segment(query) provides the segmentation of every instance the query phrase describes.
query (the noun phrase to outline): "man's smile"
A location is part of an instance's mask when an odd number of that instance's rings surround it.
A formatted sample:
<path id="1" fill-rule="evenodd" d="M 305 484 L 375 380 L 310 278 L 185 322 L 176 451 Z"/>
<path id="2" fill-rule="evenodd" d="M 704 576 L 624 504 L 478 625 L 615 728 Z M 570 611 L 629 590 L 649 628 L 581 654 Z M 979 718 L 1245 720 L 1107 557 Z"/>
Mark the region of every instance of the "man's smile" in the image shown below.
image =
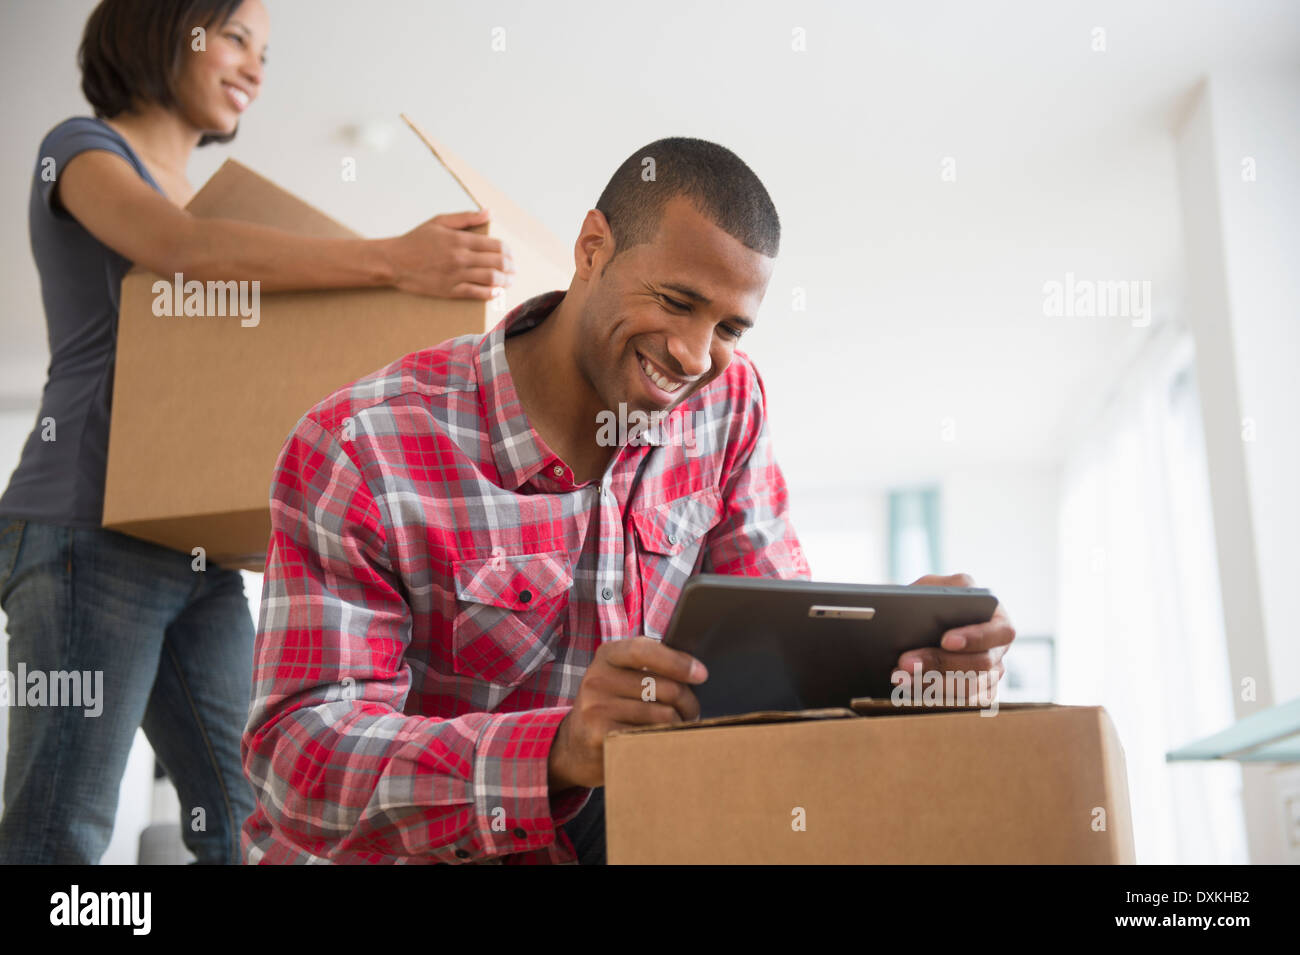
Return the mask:
<path id="1" fill-rule="evenodd" d="M 639 364 L 647 379 L 662 393 L 669 396 L 676 394 L 683 387 L 691 382 L 671 376 L 662 367 L 651 361 L 639 352 L 636 352 Z"/>

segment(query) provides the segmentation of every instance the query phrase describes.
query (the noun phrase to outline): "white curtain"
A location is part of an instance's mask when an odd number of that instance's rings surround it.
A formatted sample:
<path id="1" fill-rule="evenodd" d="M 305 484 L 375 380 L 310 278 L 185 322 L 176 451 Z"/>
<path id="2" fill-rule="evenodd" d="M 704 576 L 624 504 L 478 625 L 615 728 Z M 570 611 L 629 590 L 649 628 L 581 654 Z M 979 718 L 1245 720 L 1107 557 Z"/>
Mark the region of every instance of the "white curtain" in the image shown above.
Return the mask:
<path id="1" fill-rule="evenodd" d="M 1152 864 L 1248 862 L 1239 767 L 1234 763 L 1166 763 L 1166 751 L 1224 728 L 1233 722 L 1232 689 L 1221 610 L 1206 461 L 1190 337 L 1175 325 L 1156 325 L 1109 400 L 1069 453 L 1063 473 L 1060 543 L 1059 702 L 1104 705 L 1112 717 L 1126 753 L 1138 862 Z"/>

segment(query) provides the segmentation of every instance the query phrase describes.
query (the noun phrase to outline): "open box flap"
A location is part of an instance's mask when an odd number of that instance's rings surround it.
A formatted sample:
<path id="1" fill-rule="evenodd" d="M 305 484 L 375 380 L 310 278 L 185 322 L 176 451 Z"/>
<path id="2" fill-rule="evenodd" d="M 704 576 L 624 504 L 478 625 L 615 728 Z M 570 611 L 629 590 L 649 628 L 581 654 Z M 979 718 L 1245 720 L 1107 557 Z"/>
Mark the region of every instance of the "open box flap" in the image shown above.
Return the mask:
<path id="1" fill-rule="evenodd" d="M 573 270 L 572 251 L 548 229 L 441 143 L 437 141 L 405 113 L 402 118 L 458 183 L 479 208 L 488 208 L 492 213 L 491 232 L 495 234 L 503 232 L 516 245 L 527 248 L 530 255 L 537 256 L 548 266 L 568 277 Z"/>

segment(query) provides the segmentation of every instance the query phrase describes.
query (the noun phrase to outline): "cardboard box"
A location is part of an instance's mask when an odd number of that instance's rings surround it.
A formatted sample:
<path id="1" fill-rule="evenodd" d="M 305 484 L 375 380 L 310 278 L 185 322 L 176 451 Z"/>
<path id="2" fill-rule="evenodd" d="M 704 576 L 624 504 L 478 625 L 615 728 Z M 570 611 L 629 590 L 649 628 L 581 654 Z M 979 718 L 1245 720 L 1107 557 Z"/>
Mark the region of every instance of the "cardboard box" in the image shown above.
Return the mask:
<path id="1" fill-rule="evenodd" d="M 610 864 L 668 864 L 1133 863 L 1134 849 L 1123 750 L 1104 708 L 1004 703 L 989 717 L 970 707 L 900 709 L 885 701 L 854 701 L 854 709 L 761 714 L 624 731 L 606 737 L 605 750 L 607 857 Z"/>
<path id="2" fill-rule="evenodd" d="M 492 209 L 493 222 L 476 230 L 501 237 L 511 249 L 518 271 L 502 302 L 428 298 L 385 288 L 259 294 L 257 323 L 230 310 L 223 316 L 155 315 L 155 283 L 175 281 L 136 267 L 122 283 L 103 526 L 186 552 L 201 545 L 209 562 L 262 571 L 270 535 L 269 492 L 274 465 L 285 439 L 304 412 L 337 389 L 407 354 L 463 334 L 485 332 L 503 317 L 507 308 L 541 292 L 569 287 L 573 256 L 563 243 L 469 167 L 411 123 L 413 129 L 469 195 L 468 204 Z M 186 206 L 196 216 L 246 220 L 310 236 L 357 237 L 354 232 L 235 161 L 227 161 Z"/>

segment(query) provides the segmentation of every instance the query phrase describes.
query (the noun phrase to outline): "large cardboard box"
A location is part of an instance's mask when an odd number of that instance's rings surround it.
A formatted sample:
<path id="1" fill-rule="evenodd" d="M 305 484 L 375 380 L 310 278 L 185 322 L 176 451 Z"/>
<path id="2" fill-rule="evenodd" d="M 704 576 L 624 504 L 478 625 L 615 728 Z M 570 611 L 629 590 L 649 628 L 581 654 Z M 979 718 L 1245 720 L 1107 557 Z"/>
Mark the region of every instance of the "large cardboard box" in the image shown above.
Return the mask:
<path id="1" fill-rule="evenodd" d="M 569 286 L 573 258 L 563 243 L 467 165 L 412 124 L 412 128 L 470 196 L 463 208 L 488 207 L 493 222 L 476 230 L 503 238 L 512 251 L 518 272 L 503 301 L 439 300 L 384 288 L 259 294 L 257 322 L 237 314 L 195 316 L 155 314 L 158 281 L 175 287 L 175 280 L 136 267 L 122 283 L 103 526 L 190 553 L 201 546 L 209 562 L 262 571 L 270 533 L 269 488 L 278 451 L 301 415 L 331 392 L 405 355 L 462 334 L 484 332 L 503 317 L 506 308 L 540 292 Z M 195 216 L 246 220 L 311 236 L 356 238 L 356 233 L 235 161 L 226 161 L 186 207 Z"/>
<path id="2" fill-rule="evenodd" d="M 1134 848 L 1123 750 L 1103 708 L 1036 704 L 1002 704 L 989 716 L 972 707 L 898 708 L 886 701 L 854 701 L 853 709 L 760 714 L 612 733 L 605 741 L 607 857 L 610 864 L 668 864 L 1133 863 Z"/>

